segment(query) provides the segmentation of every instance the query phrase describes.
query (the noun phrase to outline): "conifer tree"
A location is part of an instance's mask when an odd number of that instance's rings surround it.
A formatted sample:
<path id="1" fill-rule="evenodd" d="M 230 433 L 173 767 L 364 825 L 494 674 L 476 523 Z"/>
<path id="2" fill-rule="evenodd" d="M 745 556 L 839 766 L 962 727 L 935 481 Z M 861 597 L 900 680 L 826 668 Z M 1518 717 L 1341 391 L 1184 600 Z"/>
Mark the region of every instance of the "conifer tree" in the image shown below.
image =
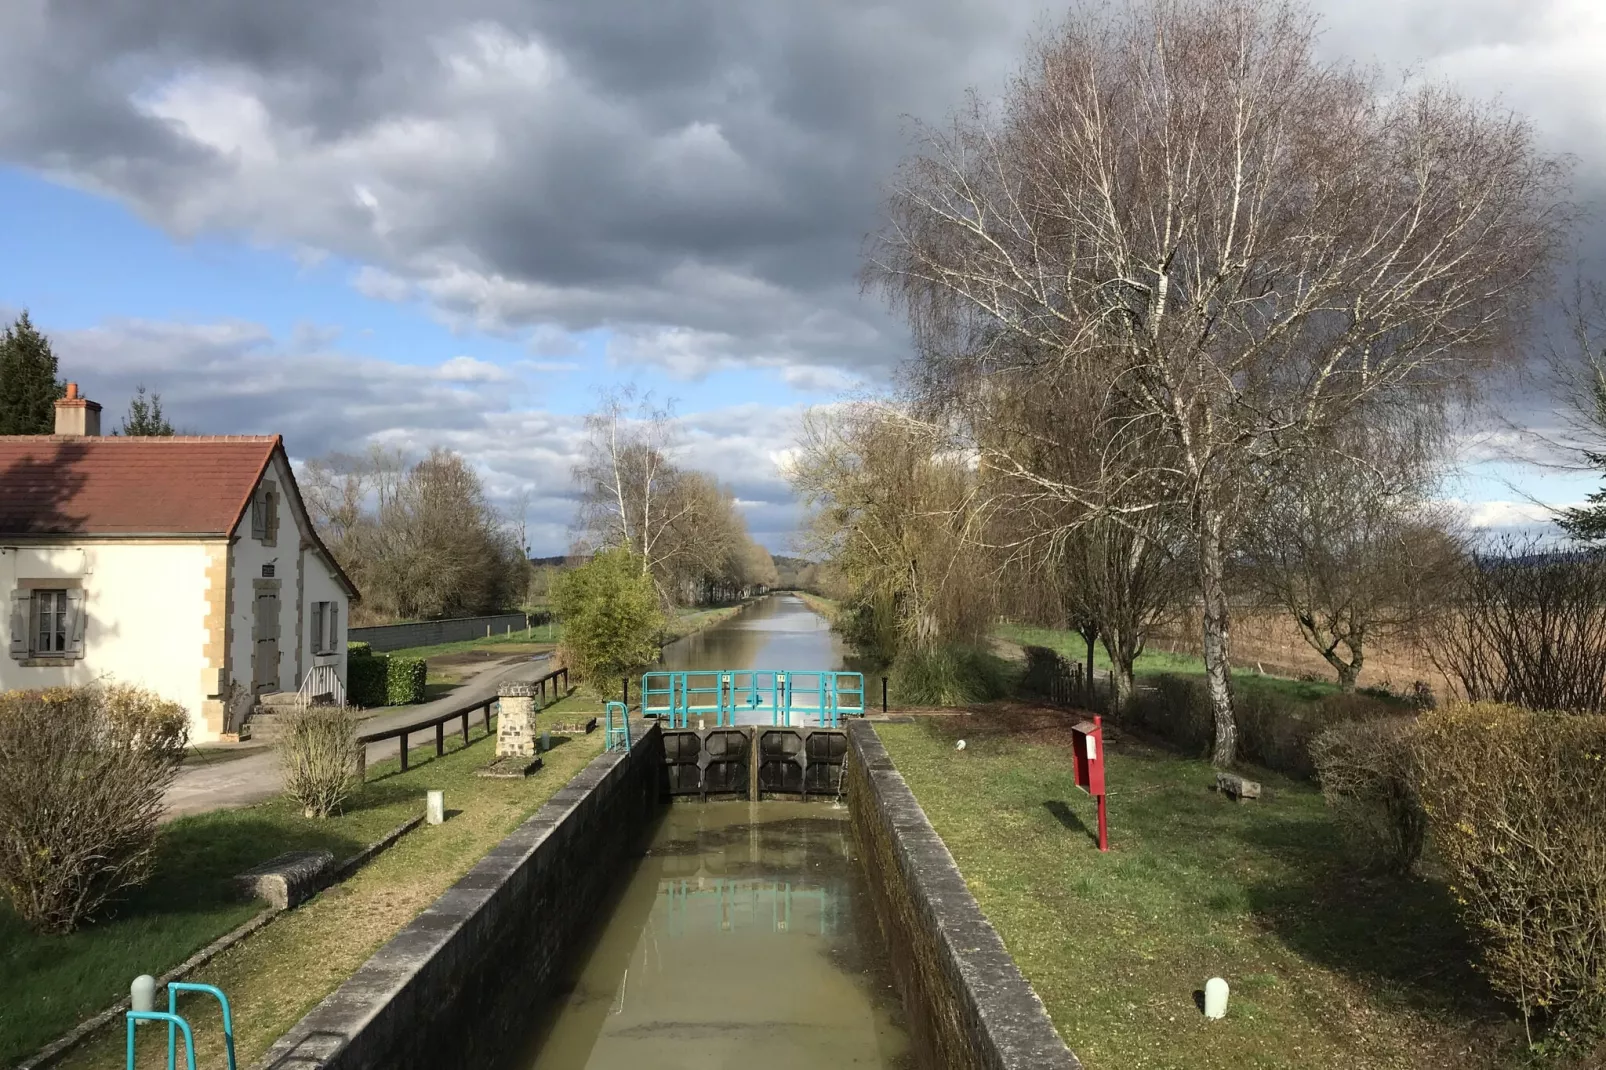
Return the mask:
<path id="1" fill-rule="evenodd" d="M 142 383 L 137 388 L 135 397 L 131 399 L 129 409 L 117 434 L 128 436 L 147 436 L 166 437 L 175 435 L 174 428 L 164 415 L 159 394 L 152 392 L 147 400 L 145 387 Z"/>
<path id="2" fill-rule="evenodd" d="M 28 314 L 25 310 L 0 336 L 0 434 L 9 435 L 51 434 L 54 429 L 54 402 L 65 394 L 65 384 L 57 378 L 58 362 L 47 337 L 32 325 Z"/>

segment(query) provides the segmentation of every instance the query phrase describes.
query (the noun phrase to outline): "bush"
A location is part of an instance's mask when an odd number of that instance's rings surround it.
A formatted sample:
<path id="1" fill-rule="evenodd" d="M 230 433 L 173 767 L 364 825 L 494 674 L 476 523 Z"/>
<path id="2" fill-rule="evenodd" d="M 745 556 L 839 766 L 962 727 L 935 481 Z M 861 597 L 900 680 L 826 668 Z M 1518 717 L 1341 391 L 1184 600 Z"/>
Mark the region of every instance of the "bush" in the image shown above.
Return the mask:
<path id="1" fill-rule="evenodd" d="M 1530 712 L 1512 707 L 1487 704 L 1446 708 L 1422 715 L 1415 750 L 1418 784 L 1435 846 L 1451 874 L 1453 891 L 1482 949 L 1483 967 L 1494 987 L 1529 1012 L 1585 1011 L 1597 1027 L 1606 1025 L 1606 821 L 1606 716 Z"/>
<path id="2" fill-rule="evenodd" d="M 350 705 L 367 708 L 386 705 L 388 689 L 387 675 L 389 659 L 387 655 L 380 654 L 348 659 L 347 672 L 347 698 Z"/>
<path id="3" fill-rule="evenodd" d="M 1397 875 L 1408 874 L 1419 860 L 1426 834 L 1426 817 L 1415 786 L 1413 751 L 1414 718 L 1393 718 L 1349 720 L 1321 731 L 1310 743 L 1310 751 L 1325 798 L 1356 861 L 1364 867 Z"/>
<path id="4" fill-rule="evenodd" d="M 348 664 L 350 659 L 368 657 L 372 654 L 371 646 L 368 642 L 356 641 L 348 641 Z"/>
<path id="5" fill-rule="evenodd" d="M 1235 696 L 1239 759 L 1298 778 L 1312 779 L 1317 771 L 1311 755 L 1311 742 L 1317 734 L 1336 724 L 1359 720 L 1371 720 L 1398 714 L 1399 705 L 1366 695 L 1333 693 L 1316 702 L 1304 701 L 1264 687 L 1238 687 Z M 1185 753 L 1206 756 L 1214 741 L 1213 711 L 1201 677 L 1164 675 L 1153 678 L 1152 687 L 1139 690 L 1120 716 L 1122 722 L 1165 739 Z"/>
<path id="6" fill-rule="evenodd" d="M 121 891 L 140 884 L 149 875 L 164 794 L 177 772 L 187 740 L 188 719 L 184 709 L 147 691 L 123 685 L 0 692 L 0 885 L 19 916 L 33 928 L 48 933 L 70 932 Z"/>
<path id="7" fill-rule="evenodd" d="M 889 683 L 893 694 L 900 705 L 962 706 L 1003 697 L 1009 691 L 1011 670 L 1007 662 L 985 651 L 963 646 L 948 646 L 928 652 L 905 651 L 892 663 Z"/>
<path id="8" fill-rule="evenodd" d="M 384 655 L 386 666 L 385 683 L 386 705 L 403 705 L 423 702 L 426 693 L 427 665 L 424 659 L 420 658 Z"/>
<path id="9" fill-rule="evenodd" d="M 286 795 L 302 806 L 305 817 L 324 818 L 336 811 L 357 787 L 358 743 L 355 720 L 345 707 L 332 706 L 290 707 L 278 745 Z"/>
<path id="10" fill-rule="evenodd" d="M 561 653 L 566 664 L 594 694 L 612 696 L 622 677 L 638 673 L 656 661 L 659 653 L 658 636 L 664 625 L 655 583 L 643 566 L 641 557 L 621 547 L 597 553 L 584 565 L 561 574 L 554 585 L 553 598 L 557 614 L 564 622 Z"/>

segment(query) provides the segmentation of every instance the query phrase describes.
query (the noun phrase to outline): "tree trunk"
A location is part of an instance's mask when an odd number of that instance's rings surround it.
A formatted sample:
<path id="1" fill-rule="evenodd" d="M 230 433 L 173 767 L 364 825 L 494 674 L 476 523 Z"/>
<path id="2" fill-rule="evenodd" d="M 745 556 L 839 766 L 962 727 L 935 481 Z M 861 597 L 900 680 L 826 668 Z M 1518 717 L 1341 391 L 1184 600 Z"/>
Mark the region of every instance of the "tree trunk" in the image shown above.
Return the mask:
<path id="1" fill-rule="evenodd" d="M 1338 684 L 1342 692 L 1351 693 L 1355 691 L 1357 686 L 1357 680 L 1360 670 L 1359 665 L 1350 663 L 1338 665 Z"/>
<path id="2" fill-rule="evenodd" d="M 1097 626 L 1084 626 L 1078 630 L 1084 639 L 1086 648 L 1085 671 L 1085 679 L 1086 703 L 1090 706 L 1094 705 L 1094 645 L 1098 637 L 1099 631 Z"/>
<path id="3" fill-rule="evenodd" d="M 1202 602 L 1202 646 L 1205 664 L 1207 689 L 1216 727 L 1211 763 L 1219 768 L 1230 768 L 1235 761 L 1237 740 L 1230 669 L 1230 636 L 1228 603 L 1225 587 L 1222 537 L 1223 519 L 1206 506 L 1202 506 L 1199 546 L 1200 587 Z"/>

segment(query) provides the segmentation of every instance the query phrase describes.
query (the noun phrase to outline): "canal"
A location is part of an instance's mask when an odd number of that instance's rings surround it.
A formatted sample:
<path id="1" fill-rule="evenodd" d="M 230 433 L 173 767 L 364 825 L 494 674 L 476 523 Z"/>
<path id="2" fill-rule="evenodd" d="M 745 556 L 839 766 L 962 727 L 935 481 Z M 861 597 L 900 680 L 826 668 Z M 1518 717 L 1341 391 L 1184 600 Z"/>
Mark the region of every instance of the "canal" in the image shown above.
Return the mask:
<path id="1" fill-rule="evenodd" d="M 530 1034 L 503 1070 L 703 1070 L 752 1067 L 773 1070 L 827 1067 L 912 1068 L 904 1020 L 843 805 L 831 802 L 768 802 L 680 802 L 663 808 L 653 829 L 642 830 L 645 852 L 622 884 L 602 923 L 571 973 L 567 993 L 553 1008 L 532 1008 Z M 662 666 L 671 669 L 836 669 L 842 665 L 843 647 L 824 622 L 793 595 L 777 594 L 758 601 L 727 621 L 665 647 Z"/>

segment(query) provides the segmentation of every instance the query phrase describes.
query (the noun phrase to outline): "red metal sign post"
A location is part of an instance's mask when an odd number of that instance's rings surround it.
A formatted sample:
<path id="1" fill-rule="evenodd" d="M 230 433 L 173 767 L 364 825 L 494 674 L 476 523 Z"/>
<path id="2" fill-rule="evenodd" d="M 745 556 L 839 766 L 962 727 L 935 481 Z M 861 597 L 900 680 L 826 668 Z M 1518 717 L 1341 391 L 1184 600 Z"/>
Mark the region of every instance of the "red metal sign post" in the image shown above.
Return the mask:
<path id="1" fill-rule="evenodd" d="M 1108 851 L 1108 838 L 1102 719 L 1096 715 L 1091 722 L 1085 721 L 1073 726 L 1075 784 L 1097 799 L 1098 845 L 1101 851 Z"/>

